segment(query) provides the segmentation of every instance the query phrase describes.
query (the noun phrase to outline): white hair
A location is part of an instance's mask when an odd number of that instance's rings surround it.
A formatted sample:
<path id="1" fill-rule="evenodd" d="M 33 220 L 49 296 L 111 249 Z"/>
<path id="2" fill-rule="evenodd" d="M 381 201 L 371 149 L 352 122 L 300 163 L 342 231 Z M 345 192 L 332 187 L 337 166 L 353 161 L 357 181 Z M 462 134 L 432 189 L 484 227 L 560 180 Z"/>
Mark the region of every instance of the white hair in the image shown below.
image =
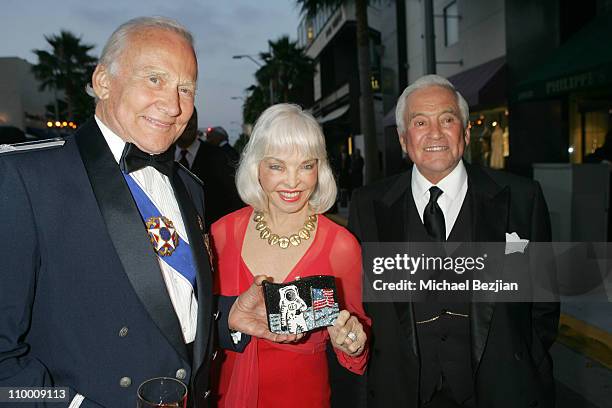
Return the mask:
<path id="1" fill-rule="evenodd" d="M 114 76 L 117 72 L 120 58 L 124 50 L 129 44 L 129 37 L 133 34 L 152 29 L 166 30 L 177 34 L 183 38 L 194 49 L 194 40 L 192 34 L 183 26 L 175 20 L 169 18 L 158 16 L 152 17 L 140 17 L 134 18 L 120 25 L 111 35 L 107 41 L 102 51 L 98 64 L 108 67 L 110 74 Z M 86 88 L 86 93 L 93 97 L 97 97 L 89 83 Z"/>
<path id="2" fill-rule="evenodd" d="M 460 93 L 455 88 L 452 83 L 445 78 L 438 75 L 426 75 L 419 78 L 406 88 L 405 89 L 398 99 L 395 115 L 396 117 L 396 124 L 399 132 L 402 133 L 406 130 L 404 119 L 407 100 L 412 93 L 420 89 L 433 86 L 437 86 L 448 89 L 454 93 L 456 97 L 464 129 L 467 128 L 469 117 L 469 107 L 466 101 Z"/>
<path id="3" fill-rule="evenodd" d="M 309 200 L 309 204 L 315 213 L 323 213 L 333 206 L 336 198 L 337 189 L 333 174 L 328 161 L 324 136 L 319 125 L 312 115 L 293 104 L 281 103 L 272 106 L 266 109 L 257 120 L 247 144 L 244 149 L 236 175 L 236 182 L 238 193 L 244 202 L 261 211 L 266 210 L 268 206 L 268 199 L 259 182 L 259 166 L 261 161 L 272 154 L 289 151 L 298 153 L 309 159 L 317 159 L 318 171 L 318 179 L 316 187 Z"/>

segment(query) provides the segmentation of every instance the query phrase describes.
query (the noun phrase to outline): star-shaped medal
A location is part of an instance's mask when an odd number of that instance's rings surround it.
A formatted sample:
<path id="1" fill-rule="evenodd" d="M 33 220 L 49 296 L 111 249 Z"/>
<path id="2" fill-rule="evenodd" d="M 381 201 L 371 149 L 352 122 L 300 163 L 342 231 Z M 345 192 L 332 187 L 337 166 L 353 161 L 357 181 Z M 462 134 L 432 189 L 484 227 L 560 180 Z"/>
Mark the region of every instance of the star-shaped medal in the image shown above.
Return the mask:
<path id="1" fill-rule="evenodd" d="M 170 256 L 179 244 L 179 236 L 174 227 L 173 222 L 164 216 L 156 216 L 154 217 L 150 217 L 146 222 L 147 231 L 151 242 L 156 252 L 159 256 Z"/>

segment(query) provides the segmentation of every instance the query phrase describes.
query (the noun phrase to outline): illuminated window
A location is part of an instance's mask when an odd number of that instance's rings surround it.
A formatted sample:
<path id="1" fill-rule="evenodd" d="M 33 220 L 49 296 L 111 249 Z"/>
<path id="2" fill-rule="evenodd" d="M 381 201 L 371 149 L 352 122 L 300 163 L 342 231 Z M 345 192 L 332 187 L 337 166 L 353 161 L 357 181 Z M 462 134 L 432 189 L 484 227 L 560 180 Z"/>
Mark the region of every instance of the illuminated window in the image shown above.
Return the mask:
<path id="1" fill-rule="evenodd" d="M 380 85 L 378 80 L 373 76 L 371 78 L 371 84 L 372 90 L 377 91 L 380 89 Z"/>
<path id="2" fill-rule="evenodd" d="M 309 25 L 307 29 L 307 39 L 308 41 L 312 41 L 314 37 L 314 30 L 312 26 L 313 25 Z"/>
<path id="3" fill-rule="evenodd" d="M 456 43 L 459 39 L 459 15 L 458 8 L 456 0 L 447 5 L 444 9 L 444 16 L 445 38 L 445 44 L 447 47 Z"/>

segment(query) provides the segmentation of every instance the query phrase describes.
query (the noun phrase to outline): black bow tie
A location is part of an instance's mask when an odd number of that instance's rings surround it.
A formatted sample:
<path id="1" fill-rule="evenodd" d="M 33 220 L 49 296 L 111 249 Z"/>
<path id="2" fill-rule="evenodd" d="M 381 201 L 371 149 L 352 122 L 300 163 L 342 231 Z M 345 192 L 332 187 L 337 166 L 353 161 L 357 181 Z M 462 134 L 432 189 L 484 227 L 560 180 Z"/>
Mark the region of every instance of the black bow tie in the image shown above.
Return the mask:
<path id="1" fill-rule="evenodd" d="M 170 178 L 172 177 L 174 166 L 174 146 L 170 147 L 165 153 L 151 155 L 142 151 L 135 145 L 131 143 L 126 143 L 121 157 L 120 164 L 120 169 L 128 174 L 148 166 L 153 167 Z"/>

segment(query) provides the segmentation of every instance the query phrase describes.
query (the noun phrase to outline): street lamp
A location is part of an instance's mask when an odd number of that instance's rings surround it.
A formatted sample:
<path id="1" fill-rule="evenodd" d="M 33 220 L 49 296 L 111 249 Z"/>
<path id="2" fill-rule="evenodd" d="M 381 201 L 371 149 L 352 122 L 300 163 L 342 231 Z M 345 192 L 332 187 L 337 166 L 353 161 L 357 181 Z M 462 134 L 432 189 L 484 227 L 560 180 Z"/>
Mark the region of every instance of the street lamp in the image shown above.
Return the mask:
<path id="1" fill-rule="evenodd" d="M 260 67 L 262 66 L 262 63 L 258 61 L 251 55 L 241 54 L 243 55 L 235 55 L 231 57 L 234 59 L 241 59 L 246 58 L 250 60 Z"/>
<path id="2" fill-rule="evenodd" d="M 242 59 L 246 58 L 250 60 L 260 67 L 264 66 L 263 65 L 260 61 L 256 60 L 252 55 L 244 54 L 240 54 L 242 55 L 235 55 L 231 57 L 234 59 Z M 269 80 L 269 87 L 270 104 L 271 106 L 274 102 L 274 96 L 273 85 L 271 80 Z"/>

